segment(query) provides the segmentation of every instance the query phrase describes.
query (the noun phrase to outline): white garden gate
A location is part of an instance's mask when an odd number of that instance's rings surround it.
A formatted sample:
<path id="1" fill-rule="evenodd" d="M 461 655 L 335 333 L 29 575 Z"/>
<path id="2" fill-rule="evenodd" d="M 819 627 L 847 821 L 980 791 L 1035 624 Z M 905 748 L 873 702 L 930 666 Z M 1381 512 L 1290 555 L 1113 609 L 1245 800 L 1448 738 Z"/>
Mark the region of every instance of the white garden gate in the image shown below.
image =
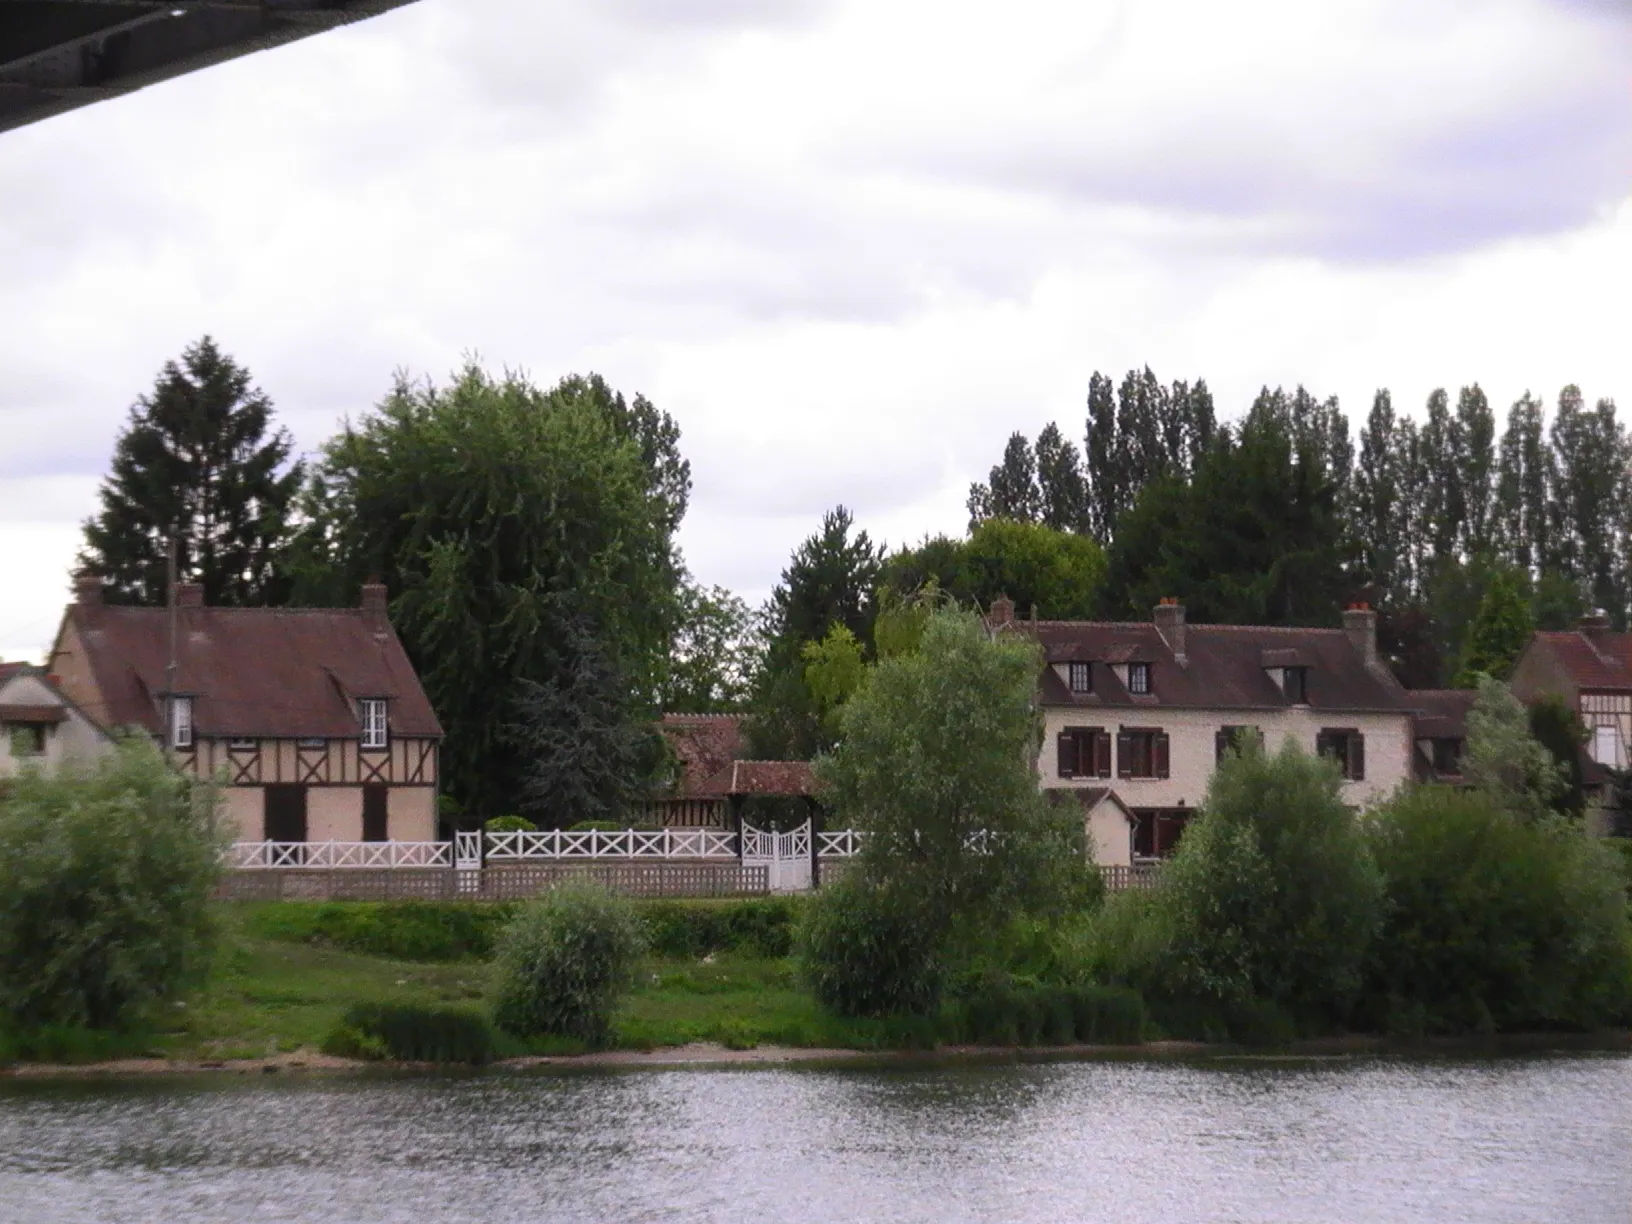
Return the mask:
<path id="1" fill-rule="evenodd" d="M 742 861 L 745 866 L 766 866 L 769 890 L 774 893 L 804 892 L 812 889 L 812 823 L 808 820 L 802 825 L 787 832 L 762 831 L 746 824 L 742 826 Z"/>

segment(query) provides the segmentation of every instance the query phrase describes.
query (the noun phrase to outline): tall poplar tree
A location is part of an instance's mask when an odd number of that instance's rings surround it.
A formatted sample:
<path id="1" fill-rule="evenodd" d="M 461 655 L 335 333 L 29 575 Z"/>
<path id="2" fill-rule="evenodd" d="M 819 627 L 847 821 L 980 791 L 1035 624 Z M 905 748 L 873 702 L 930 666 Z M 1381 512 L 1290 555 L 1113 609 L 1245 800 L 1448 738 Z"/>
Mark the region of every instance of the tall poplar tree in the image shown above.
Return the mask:
<path id="1" fill-rule="evenodd" d="M 1360 455 L 1354 478 L 1351 531 L 1360 547 L 1361 563 L 1366 579 L 1378 593 L 1378 601 L 1398 602 L 1403 595 L 1401 553 L 1407 542 L 1401 486 L 1401 457 L 1390 393 L 1385 389 L 1377 390 L 1366 425 L 1360 430 Z"/>
<path id="2" fill-rule="evenodd" d="M 1001 463 L 992 468 L 987 483 L 973 485 L 967 502 L 971 529 L 986 518 L 1008 518 L 1023 521 L 1035 521 L 1040 517 L 1042 494 L 1039 488 L 1037 458 L 1024 434 L 1017 432 L 1010 435 Z"/>
<path id="3" fill-rule="evenodd" d="M 1553 481 L 1552 454 L 1546 443 L 1542 403 L 1527 392 L 1511 406 L 1501 442 L 1497 473 L 1495 522 L 1503 557 L 1535 578 L 1551 556 L 1549 494 Z"/>
<path id="4" fill-rule="evenodd" d="M 1090 378 L 1089 385 L 1084 453 L 1091 531 L 1102 546 L 1108 547 L 1114 535 L 1118 517 L 1130 504 L 1120 469 L 1115 392 L 1114 385 L 1108 376 L 1095 371 Z"/>
<path id="5" fill-rule="evenodd" d="M 1463 501 L 1459 545 L 1462 556 L 1468 558 L 1491 551 L 1496 541 L 1494 518 L 1497 465 L 1495 450 L 1495 420 L 1483 390 L 1476 383 L 1461 389 L 1457 403 L 1456 418 L 1460 445 L 1457 456 L 1460 468 L 1458 481 Z"/>
<path id="6" fill-rule="evenodd" d="M 1088 535 L 1090 529 L 1087 485 L 1084 478 L 1081 459 L 1074 443 L 1065 438 L 1057 425 L 1051 422 L 1039 434 L 1034 448 L 1040 498 L 1040 522 L 1056 530 Z"/>
<path id="7" fill-rule="evenodd" d="M 291 585 L 281 561 L 291 533 L 291 512 L 303 479 L 303 464 L 289 461 L 294 444 L 287 430 L 271 428 L 273 401 L 252 383 L 251 375 L 206 336 L 164 366 L 151 392 L 137 400 L 116 443 L 111 472 L 100 489 L 101 511 L 85 523 L 79 563 L 103 577 L 110 602 L 153 606 L 166 602 L 169 542 L 175 541 L 178 579 L 202 584 L 207 603 L 225 605 L 273 605 L 285 602 Z"/>

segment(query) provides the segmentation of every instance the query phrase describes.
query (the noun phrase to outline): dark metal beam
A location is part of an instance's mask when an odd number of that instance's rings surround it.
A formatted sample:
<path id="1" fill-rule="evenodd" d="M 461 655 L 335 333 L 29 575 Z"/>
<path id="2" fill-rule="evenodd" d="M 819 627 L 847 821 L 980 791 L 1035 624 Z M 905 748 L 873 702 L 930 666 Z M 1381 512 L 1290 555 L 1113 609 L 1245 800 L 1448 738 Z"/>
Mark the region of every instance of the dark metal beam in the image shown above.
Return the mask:
<path id="1" fill-rule="evenodd" d="M 239 56 L 285 43 L 403 6 L 414 0 L 0 0 L 0 132 Z"/>

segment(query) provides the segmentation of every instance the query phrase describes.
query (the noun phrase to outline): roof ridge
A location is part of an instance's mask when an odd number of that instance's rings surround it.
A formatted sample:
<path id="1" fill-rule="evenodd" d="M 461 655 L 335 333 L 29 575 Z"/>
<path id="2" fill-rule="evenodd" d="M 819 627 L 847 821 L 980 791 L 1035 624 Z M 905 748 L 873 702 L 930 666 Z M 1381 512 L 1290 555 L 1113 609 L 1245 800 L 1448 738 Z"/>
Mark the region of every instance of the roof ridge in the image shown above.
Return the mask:
<path id="1" fill-rule="evenodd" d="M 1186 630 L 1215 630 L 1268 632 L 1277 633 L 1347 633 L 1342 626 L 1247 625 L 1213 622 L 1186 622 Z M 1152 621 L 1059 620 L 1039 620 L 1034 623 L 1038 627 L 1077 628 L 1132 628 L 1160 632 L 1159 627 Z M 1018 628 L 1029 628 L 1034 622 L 1017 620 L 1009 623 Z"/>

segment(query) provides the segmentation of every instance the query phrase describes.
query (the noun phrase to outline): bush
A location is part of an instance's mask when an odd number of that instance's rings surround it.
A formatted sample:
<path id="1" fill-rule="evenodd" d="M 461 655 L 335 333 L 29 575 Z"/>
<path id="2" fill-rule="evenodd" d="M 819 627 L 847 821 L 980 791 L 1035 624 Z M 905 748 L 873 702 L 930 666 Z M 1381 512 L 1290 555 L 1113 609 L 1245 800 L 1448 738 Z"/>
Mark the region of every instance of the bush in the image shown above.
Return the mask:
<path id="1" fill-rule="evenodd" d="M 1526 820 L 1515 815 L 1486 793 L 1427 786 L 1404 792 L 1379 813 L 1371 840 L 1386 888 L 1385 920 L 1370 963 L 1375 1023 L 1406 1033 L 1488 1031 L 1540 1026 L 1593 1027 L 1627 1018 L 1632 1002 L 1632 944 L 1624 886 L 1609 849 L 1562 819 Z"/>
<path id="2" fill-rule="evenodd" d="M 770 958 L 787 957 L 792 951 L 795 920 L 801 901 L 786 897 L 716 901 L 653 901 L 641 903 L 639 910 L 651 954 L 679 959 L 695 959 L 712 953 L 731 952 Z"/>
<path id="3" fill-rule="evenodd" d="M 515 905 L 502 903 L 419 901 L 389 902 L 278 902 L 250 907 L 247 928 L 257 937 L 326 945 L 362 954 L 419 962 L 485 959 L 491 954 L 496 934 L 514 913 Z"/>
<path id="4" fill-rule="evenodd" d="M 484 823 L 483 830 L 488 833 L 523 832 L 537 832 L 537 824 L 519 815 L 506 815 L 490 819 Z"/>
<path id="5" fill-rule="evenodd" d="M 930 1014 L 939 1003 L 943 982 L 939 933 L 922 919 L 915 906 L 897 891 L 848 875 L 838 883 L 823 888 L 808 904 L 795 937 L 803 975 L 819 1002 L 842 1017 L 866 1017 Z"/>
<path id="6" fill-rule="evenodd" d="M 338 1027 L 322 1042 L 322 1052 L 340 1057 L 481 1065 L 493 1060 L 494 1036 L 485 1017 L 466 1009 L 375 1003 L 357 1003 L 348 1009 Z"/>
<path id="7" fill-rule="evenodd" d="M 991 980 L 957 1001 L 952 1010 L 954 1030 L 962 1040 L 978 1044 L 1008 1046 L 1063 1045 L 1075 1042 L 1111 1044 L 1139 1043 L 1145 1024 L 1144 1002 L 1135 990 L 1091 985 L 1053 986 L 1007 980 Z"/>
<path id="8" fill-rule="evenodd" d="M 594 884 L 576 882 L 561 884 L 522 906 L 500 933 L 495 950 L 496 1002 L 494 1015 L 500 1027 L 521 1037 L 560 1036 L 600 1045 L 608 1038 L 614 1007 L 631 982 L 635 963 L 644 949 L 641 924 L 631 901 Z"/>
<path id="9" fill-rule="evenodd" d="M 641 832 L 657 832 L 662 830 L 663 826 L 654 822 L 624 821 L 596 819 L 579 821 L 567 827 L 564 831 L 569 832 L 623 832 L 629 830 Z"/>
<path id="10" fill-rule="evenodd" d="M 173 771 L 153 744 L 131 738 L 89 768 L 68 767 L 51 779 L 31 771 L 17 778 L 0 804 L 0 1007 L 25 1029 L 54 1025 L 111 1028 L 129 1025 L 146 1005 L 175 993 L 205 970 L 214 935 L 209 903 L 219 873 L 223 840 L 215 826 L 214 789 Z"/>

